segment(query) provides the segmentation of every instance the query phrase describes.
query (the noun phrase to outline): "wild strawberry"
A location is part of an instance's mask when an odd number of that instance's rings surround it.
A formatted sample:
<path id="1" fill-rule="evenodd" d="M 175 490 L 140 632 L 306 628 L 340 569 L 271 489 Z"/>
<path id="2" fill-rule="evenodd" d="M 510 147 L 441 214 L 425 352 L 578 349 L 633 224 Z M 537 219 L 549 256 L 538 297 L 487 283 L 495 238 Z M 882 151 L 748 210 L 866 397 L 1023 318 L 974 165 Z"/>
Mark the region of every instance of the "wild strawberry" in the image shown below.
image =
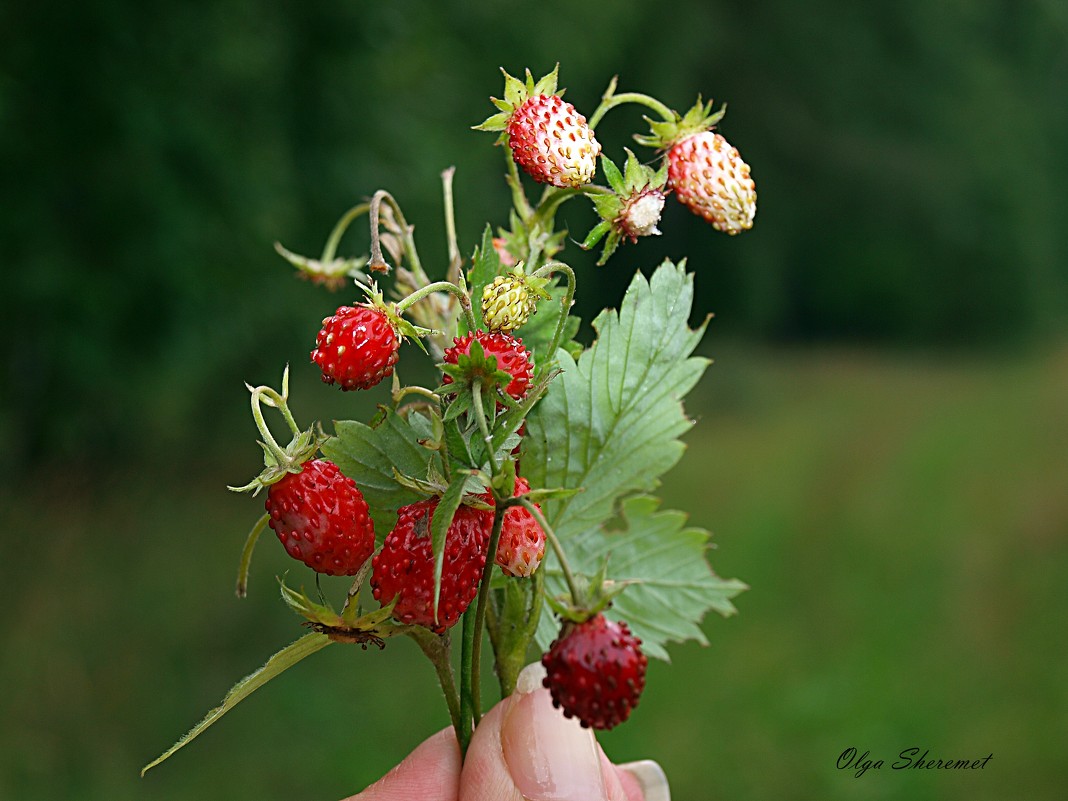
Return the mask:
<path id="1" fill-rule="evenodd" d="M 496 358 L 497 368 L 506 372 L 511 376 L 511 380 L 504 389 L 512 398 L 519 399 L 525 395 L 533 375 L 533 364 L 530 353 L 523 347 L 521 339 L 502 332 L 475 331 L 462 337 L 454 338 L 454 346 L 444 350 L 444 363 L 456 365 L 459 355 L 469 355 L 472 341 L 478 340 L 486 357 Z M 445 384 L 452 383 L 453 378 L 447 374 L 442 378 Z"/>
<path id="2" fill-rule="evenodd" d="M 437 620 L 434 616 L 434 563 L 431 544 L 430 525 L 439 500 L 434 498 L 399 508 L 397 523 L 386 538 L 382 548 L 373 558 L 371 584 L 374 597 L 384 605 L 397 598 L 392 615 L 400 623 L 422 625 L 439 634 L 454 625 L 476 595 L 485 564 L 493 520 L 493 513 L 462 505 L 457 510 L 445 538 Z"/>
<path id="3" fill-rule="evenodd" d="M 752 227 L 756 211 L 756 191 L 749 167 L 742 159 L 737 149 L 731 146 L 722 135 L 708 130 L 683 139 L 672 146 L 667 155 L 668 171 L 668 186 L 675 191 L 676 197 L 695 214 L 703 217 L 718 230 L 733 235 Z"/>
<path id="4" fill-rule="evenodd" d="M 640 649 L 640 640 L 632 634 L 625 623 L 611 621 L 599 614 L 582 623 L 565 623 L 561 634 L 541 659 L 547 673 L 543 683 L 550 691 L 554 706 L 562 709 L 565 717 L 577 717 L 584 728 L 610 729 L 626 720 L 638 702 L 645 683 L 647 659 Z"/>
<path id="5" fill-rule="evenodd" d="M 505 73 L 505 99 L 492 101 L 501 111 L 475 127 L 480 130 L 503 132 L 498 142 L 507 142 L 516 163 L 537 181 L 559 187 L 576 187 L 589 183 L 593 178 L 601 148 L 584 117 L 576 111 L 573 105 L 561 99 L 557 93 L 557 69 L 535 83 L 528 69 L 525 83 Z"/>
<path id="6" fill-rule="evenodd" d="M 508 125 L 508 143 L 516 163 L 538 182 L 560 187 L 576 187 L 589 183 L 594 176 L 601 147 L 583 116 L 573 106 L 556 95 L 534 95 L 516 109 Z"/>
<path id="7" fill-rule="evenodd" d="M 340 306 L 333 316 L 324 319 L 322 328 L 318 334 L 316 348 L 311 351 L 311 360 L 321 368 L 323 382 L 330 384 L 337 383 L 342 390 L 368 389 L 378 384 L 382 379 L 391 375 L 397 359 L 401 338 L 395 325 L 383 309 L 375 305 Z"/>
<path id="8" fill-rule="evenodd" d="M 481 306 L 482 316 L 487 327 L 492 331 L 510 332 L 524 325 L 535 311 L 537 297 L 549 297 L 543 287 L 548 282 L 544 279 L 526 276 L 523 272 L 521 263 L 514 272 L 498 276 L 483 288 Z"/>
<path id="9" fill-rule="evenodd" d="M 367 504 L 353 480 L 343 474 L 335 464 L 326 460 L 312 460 L 304 463 L 300 472 L 287 474 L 269 486 L 265 507 L 269 516 L 268 522 L 289 554 L 317 572 L 329 575 L 354 575 L 375 550 L 375 535 Z"/>
<path id="10" fill-rule="evenodd" d="M 587 235 L 580 247 L 590 249 L 607 234 L 599 265 L 604 264 L 624 238 L 635 244 L 639 237 L 661 234 L 657 226 L 665 203 L 667 174 L 666 167 L 656 170 L 640 163 L 634 153 L 627 149 L 627 159 L 623 172 L 607 157 L 602 157 L 603 170 L 613 192 L 593 196 L 593 202 L 601 220 Z"/>
<path id="11" fill-rule="evenodd" d="M 546 543 L 545 533 L 530 512 L 522 506 L 512 506 L 505 512 L 496 555 L 496 562 L 507 575 L 515 577 L 528 577 L 538 568 L 544 556 Z M 522 477 L 517 477 L 513 495 L 518 496 L 531 491 L 528 482 Z"/>

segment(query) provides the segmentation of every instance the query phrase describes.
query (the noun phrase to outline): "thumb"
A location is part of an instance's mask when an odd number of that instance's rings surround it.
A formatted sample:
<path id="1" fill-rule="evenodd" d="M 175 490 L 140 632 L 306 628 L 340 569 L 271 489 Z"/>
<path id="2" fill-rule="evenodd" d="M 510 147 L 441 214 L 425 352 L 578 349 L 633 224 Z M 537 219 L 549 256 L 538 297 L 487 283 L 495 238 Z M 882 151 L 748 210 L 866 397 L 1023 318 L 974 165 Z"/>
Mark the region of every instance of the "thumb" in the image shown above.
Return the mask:
<path id="1" fill-rule="evenodd" d="M 460 784 L 460 801 L 642 801 L 666 801 L 670 798 L 665 776 L 657 764 L 646 761 L 619 768 L 613 765 L 602 752 L 591 731 L 553 707 L 550 693 L 541 686 L 545 671 L 539 663 L 527 667 L 520 675 L 515 692 L 496 706 L 484 717 L 475 731 L 464 763 Z"/>
<path id="2" fill-rule="evenodd" d="M 408 801 L 413 798 L 422 801 L 457 801 L 461 761 L 459 749 L 453 729 L 449 727 L 427 739 L 399 764 L 375 784 L 345 801 Z"/>

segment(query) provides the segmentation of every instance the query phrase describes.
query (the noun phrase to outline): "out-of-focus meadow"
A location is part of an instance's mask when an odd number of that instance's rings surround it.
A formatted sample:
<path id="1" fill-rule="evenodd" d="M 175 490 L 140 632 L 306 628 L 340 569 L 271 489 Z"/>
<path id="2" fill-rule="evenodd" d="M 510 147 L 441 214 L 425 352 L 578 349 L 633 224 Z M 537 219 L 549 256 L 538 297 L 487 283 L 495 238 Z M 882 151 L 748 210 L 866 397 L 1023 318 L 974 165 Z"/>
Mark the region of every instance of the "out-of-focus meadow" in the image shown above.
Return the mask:
<path id="1" fill-rule="evenodd" d="M 613 759 L 657 758 L 680 799 L 1060 799 L 1068 783 L 1062 749 L 1068 714 L 1068 589 L 1068 195 L 1068 106 L 1068 13 L 1055 3 L 761 3 L 759 8 L 686 0 L 668 14 L 640 3 L 540 3 L 534 15 L 505 2 L 349 4 L 136 4 L 107 0 L 88 5 L 28 4 L 0 12 L 0 220 L 7 298 L 0 349 L 0 503 L 5 601 L 0 612 L 0 799 L 337 798 L 368 784 L 448 718 L 429 665 L 407 641 L 380 651 L 330 647 L 254 695 L 178 756 L 140 780 L 137 772 L 301 628 L 278 598 L 276 575 L 311 581 L 268 539 L 257 550 L 249 598 L 233 598 L 237 556 L 260 503 L 224 490 L 256 473 L 259 455 L 243 382 L 277 382 L 285 362 L 292 363 L 294 410 L 301 420 L 365 417 L 384 394 L 344 395 L 320 384 L 306 359 L 319 319 L 344 299 L 292 279 L 271 243 L 314 254 L 342 211 L 382 187 L 403 205 L 431 274 L 446 260 L 438 173 L 455 164 L 459 237 L 468 254 L 485 222 L 507 223 L 502 160 L 489 135 L 471 131 L 502 87 L 498 67 L 547 71 L 559 60 L 567 98 L 589 112 L 610 77 L 684 110 L 699 92 L 730 103 L 722 130 L 752 165 L 761 203 L 753 232 L 727 239 L 671 202 L 657 238 L 623 247 L 604 269 L 572 247 L 584 318 L 617 301 L 633 270 L 685 255 L 696 275 L 697 315 L 716 313 L 701 351 L 715 362 L 686 405 L 696 419 L 687 454 L 662 487 L 663 502 L 714 532 L 716 571 L 750 583 L 734 619 L 706 618 L 709 647 L 675 646 L 671 665 L 653 664 L 646 693 L 631 721 L 601 739 Z M 982 771 L 892 771 L 899 751 L 917 746 L 936 758 L 993 758 Z M 642 124 L 638 111 L 616 111 L 597 131 L 614 157 Z M 858 777 L 835 764 L 849 746 L 887 763 Z M 593 218 L 575 202 L 561 215 L 579 239 Z M 406 378 L 422 356 L 409 345 L 401 354 Z M 345 241 L 352 256 L 367 249 L 365 230 Z"/>

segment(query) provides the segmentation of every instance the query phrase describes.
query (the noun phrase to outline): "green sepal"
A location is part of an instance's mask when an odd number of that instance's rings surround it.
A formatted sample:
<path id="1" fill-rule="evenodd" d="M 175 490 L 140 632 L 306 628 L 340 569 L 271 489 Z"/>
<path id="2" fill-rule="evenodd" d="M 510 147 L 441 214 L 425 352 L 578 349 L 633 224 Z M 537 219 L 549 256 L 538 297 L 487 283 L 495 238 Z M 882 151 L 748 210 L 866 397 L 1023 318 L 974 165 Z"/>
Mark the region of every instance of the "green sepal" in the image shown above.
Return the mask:
<path id="1" fill-rule="evenodd" d="M 288 474 L 301 472 L 304 463 L 314 458 L 321 445 L 327 438 L 317 422 L 313 427 L 296 435 L 285 449 L 286 459 L 280 463 L 270 448 L 262 441 L 257 441 L 264 452 L 264 469 L 248 483 L 242 486 L 226 486 L 230 490 L 236 492 L 251 492 L 255 495 L 264 488 L 276 483 Z"/>
<path id="2" fill-rule="evenodd" d="M 323 633 L 310 633 L 271 656 L 263 666 L 234 685 L 227 694 L 222 703 L 213 709 L 192 729 L 159 757 L 146 765 L 141 771 L 142 778 L 147 771 L 166 760 L 198 736 L 249 695 L 292 666 L 330 644 L 332 639 Z"/>
<path id="3" fill-rule="evenodd" d="M 433 608 L 434 622 L 437 623 L 446 535 L 462 499 L 463 493 L 469 474 L 461 474 L 456 476 L 442 495 L 440 500 L 433 512 L 430 528 L 432 557 L 434 561 L 434 573 Z"/>
<path id="4" fill-rule="evenodd" d="M 260 536 L 269 523 L 269 515 L 265 512 L 254 525 L 247 536 L 240 561 L 237 581 L 235 590 L 237 597 L 242 598 L 247 595 L 247 586 L 252 554 Z"/>
<path id="5" fill-rule="evenodd" d="M 470 409 L 472 404 L 472 394 L 468 391 L 460 391 L 452 401 L 448 403 L 443 419 L 445 423 L 455 420 Z M 450 385 L 445 384 L 437 391 L 447 390 Z"/>
<path id="6" fill-rule="evenodd" d="M 310 258 L 291 252 L 279 242 L 275 242 L 274 247 L 277 253 L 297 269 L 300 276 L 333 291 L 339 290 L 347 283 L 346 279 L 366 280 L 366 274 L 362 271 L 368 260 L 366 256 L 348 259 L 336 258 L 326 262 Z"/>
<path id="7" fill-rule="evenodd" d="M 471 127 L 474 130 L 487 131 L 493 132 L 505 130 L 511 117 L 514 112 L 511 109 L 497 114 L 492 115 L 480 124 Z M 502 102 L 491 98 L 496 106 Z"/>
<path id="8" fill-rule="evenodd" d="M 603 266 L 615 251 L 622 240 L 622 237 L 618 231 L 612 230 L 605 241 L 601 254 L 596 263 L 597 266 Z"/>
<path id="9" fill-rule="evenodd" d="M 626 190 L 623 176 L 618 167 L 606 155 L 602 154 L 601 159 L 602 169 L 611 188 L 617 195 L 625 194 Z"/>
<path id="10" fill-rule="evenodd" d="M 651 134 L 646 136 L 634 135 L 635 141 L 644 146 L 660 149 L 667 149 L 677 142 L 691 135 L 712 129 L 725 115 L 727 106 L 723 104 L 719 111 L 712 112 L 713 100 L 703 103 L 699 95 L 695 105 L 682 116 L 673 111 L 674 119 L 667 121 L 655 121 L 645 116 L 646 121 L 650 124 Z"/>

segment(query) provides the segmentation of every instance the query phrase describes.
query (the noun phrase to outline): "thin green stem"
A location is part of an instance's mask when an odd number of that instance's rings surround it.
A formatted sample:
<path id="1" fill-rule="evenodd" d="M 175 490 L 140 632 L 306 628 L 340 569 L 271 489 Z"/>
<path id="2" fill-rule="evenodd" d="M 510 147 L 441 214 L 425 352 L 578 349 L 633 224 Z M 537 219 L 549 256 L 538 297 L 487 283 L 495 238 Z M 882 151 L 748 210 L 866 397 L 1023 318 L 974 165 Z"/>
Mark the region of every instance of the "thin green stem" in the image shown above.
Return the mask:
<path id="1" fill-rule="evenodd" d="M 496 562 L 496 553 L 505 515 L 507 508 L 499 503 L 495 510 L 494 521 L 481 581 L 475 610 L 473 639 L 470 664 L 471 678 L 472 708 L 476 725 L 480 720 L 481 715 L 480 702 L 480 678 L 482 634 L 493 569 Z"/>
<path id="2" fill-rule="evenodd" d="M 258 387 L 252 392 L 251 401 L 252 413 L 257 427 L 266 445 L 279 464 L 284 464 L 288 459 L 286 452 L 277 442 L 266 423 L 262 413 L 260 397 L 268 390 L 274 392 L 266 387 Z"/>
<path id="3" fill-rule="evenodd" d="M 543 531 L 554 552 L 559 560 L 564 577 L 576 606 L 582 606 L 582 599 L 565 553 L 558 539 L 539 508 L 525 497 L 519 499 L 519 503 L 533 515 L 536 521 Z"/>
<path id="4" fill-rule="evenodd" d="M 609 110 L 625 103 L 634 103 L 643 105 L 657 112 L 666 122 L 675 119 L 675 112 L 659 101 L 647 95 L 640 93 L 631 92 L 611 95 L 603 98 L 600 104 L 591 117 L 588 124 L 591 129 L 595 129 L 597 125 Z"/>
<path id="5" fill-rule="evenodd" d="M 473 662 L 474 643 L 476 639 L 475 632 L 475 616 L 473 610 L 468 609 L 464 614 L 462 621 L 460 674 L 460 710 L 461 728 L 458 734 L 462 757 L 465 754 L 470 741 L 473 726 L 479 719 L 477 708 Z"/>
<path id="6" fill-rule="evenodd" d="M 463 729 L 460 703 L 449 657 L 448 640 L 438 636 L 423 628 L 414 626 L 404 632 L 413 638 L 433 664 L 448 707 L 453 726 L 459 741 Z M 471 724 L 468 720 L 468 731 Z"/>
<path id="7" fill-rule="evenodd" d="M 546 352 L 550 360 L 555 357 L 556 352 L 560 344 L 574 298 L 576 286 L 576 278 L 573 269 L 563 262 L 549 262 L 534 273 L 534 277 L 547 277 L 555 272 L 563 272 L 567 279 L 567 288 L 562 303 L 563 304 L 561 314 L 549 348 Z"/>
<path id="8" fill-rule="evenodd" d="M 512 149 L 505 144 L 502 149 L 504 150 L 508 171 L 506 179 L 512 194 L 513 205 L 517 213 L 524 224 L 528 223 L 533 213 L 533 210 L 523 188 L 517 165 L 513 156 Z"/>
<path id="9" fill-rule="evenodd" d="M 320 261 L 324 264 L 331 262 L 335 256 L 342 237 L 353 220 L 369 211 L 371 205 L 365 202 L 355 206 L 343 215 L 335 226 L 324 248 Z"/>
<path id="10" fill-rule="evenodd" d="M 400 314 L 417 302 L 436 292 L 447 292 L 457 297 L 466 321 L 473 331 L 477 326 L 473 314 L 471 301 L 469 295 L 457 285 L 447 281 L 430 283 L 416 290 L 396 304 L 395 311 Z"/>
<path id="11" fill-rule="evenodd" d="M 458 282 L 462 260 L 460 255 L 456 231 L 453 192 L 453 179 L 456 167 L 451 166 L 441 173 L 442 182 L 449 264 L 447 278 L 454 282 Z"/>
<path id="12" fill-rule="evenodd" d="M 497 463 L 491 436 L 482 401 L 482 381 L 476 378 L 472 384 L 474 412 L 479 429 L 485 443 L 488 458 L 493 476 L 497 475 L 500 469 Z"/>
<path id="13" fill-rule="evenodd" d="M 287 399 L 287 390 L 280 394 L 271 387 L 264 386 L 256 389 L 265 398 L 268 405 L 280 410 L 289 428 L 294 435 L 301 433 L 300 429 L 295 420 L 288 406 Z"/>

